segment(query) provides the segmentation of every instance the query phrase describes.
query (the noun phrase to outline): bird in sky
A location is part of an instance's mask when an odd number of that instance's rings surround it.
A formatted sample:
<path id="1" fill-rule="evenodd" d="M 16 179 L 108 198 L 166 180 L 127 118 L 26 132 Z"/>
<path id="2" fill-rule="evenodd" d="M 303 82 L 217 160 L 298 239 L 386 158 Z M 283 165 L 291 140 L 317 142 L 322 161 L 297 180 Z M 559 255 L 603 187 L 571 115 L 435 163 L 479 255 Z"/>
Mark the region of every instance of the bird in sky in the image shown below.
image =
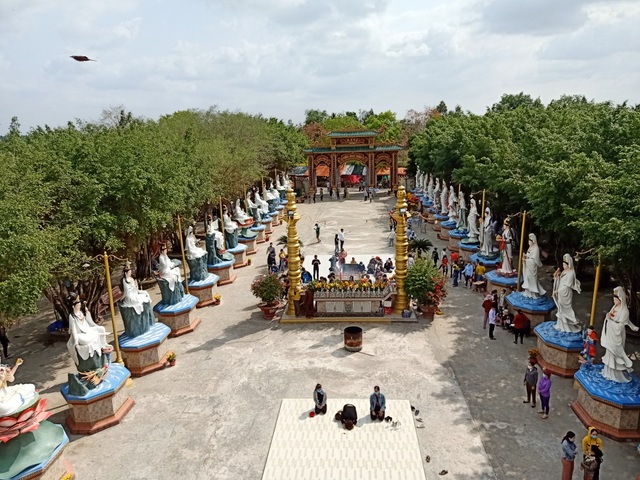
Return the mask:
<path id="1" fill-rule="evenodd" d="M 96 61 L 98 60 L 90 59 L 89 57 L 82 55 L 73 55 L 69 57 L 79 62 Z"/>

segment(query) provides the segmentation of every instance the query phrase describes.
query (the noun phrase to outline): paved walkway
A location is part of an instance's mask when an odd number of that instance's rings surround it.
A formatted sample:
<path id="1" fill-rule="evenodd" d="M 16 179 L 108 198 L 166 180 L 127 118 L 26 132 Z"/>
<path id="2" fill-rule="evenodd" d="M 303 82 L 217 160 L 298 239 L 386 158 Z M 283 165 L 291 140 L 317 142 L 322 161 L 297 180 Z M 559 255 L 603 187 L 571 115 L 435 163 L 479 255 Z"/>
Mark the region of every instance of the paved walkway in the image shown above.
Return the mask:
<path id="1" fill-rule="evenodd" d="M 551 479 L 560 477 L 559 440 L 569 428 L 582 437 L 585 430 L 566 404 L 575 398 L 571 380 L 553 378 L 550 420 L 543 421 L 522 400 L 522 380 L 528 349 L 536 345 L 533 337 L 516 346 L 509 335 L 498 329 L 498 341 L 490 342 L 480 323 L 480 295 L 467 290 L 450 288 L 443 315 L 430 322 L 414 324 L 364 325 L 364 352 L 352 354 L 343 350 L 341 324 L 286 325 L 264 321 L 248 288 L 256 274 L 265 272 L 265 243 L 254 256 L 254 265 L 238 270 L 236 283 L 219 288 L 223 305 L 198 310 L 202 325 L 191 334 L 168 340 L 168 346 L 178 354 L 177 366 L 135 380 L 129 392 L 137 404 L 121 424 L 92 436 L 72 436 L 66 454 L 82 480 L 124 477 L 131 479 L 261 479 L 282 399 L 291 398 L 311 399 L 313 387 L 321 381 L 330 398 L 366 398 L 376 383 L 390 399 L 405 399 L 420 409 L 426 428 L 416 431 L 426 477 L 433 480 L 443 468 L 450 471 L 446 478 L 469 480 L 486 479 Z M 348 236 L 344 246 L 350 255 L 378 253 L 383 259 L 394 254 L 387 244 L 388 220 L 386 212 L 396 199 L 378 199 L 370 204 L 355 199 L 326 201 L 298 207 L 302 218 L 298 224 L 309 268 L 313 254 L 328 255 L 334 250 L 333 236 L 342 226 Z M 66 406 L 58 390 L 73 367 L 63 342 L 51 344 L 43 332 L 48 310 L 8 332 L 15 345 L 14 355 L 26 359 L 17 376 L 20 382 L 36 384 L 56 413 L 51 420 L 63 422 Z M 632 479 L 640 470 L 640 460 L 633 445 L 604 440 L 603 478 Z M 581 318 L 589 313 L 590 295 L 586 287 L 575 309 Z M 322 243 L 315 244 L 314 222 L 320 222 Z M 441 248 L 442 244 L 431 230 L 425 235 Z M 285 225 L 276 228 L 273 239 L 287 232 Z M 610 295 L 598 305 L 604 311 L 611 302 Z M 154 303 L 160 297 L 157 288 L 151 291 Z M 582 478 L 577 468 L 573 479 Z"/>

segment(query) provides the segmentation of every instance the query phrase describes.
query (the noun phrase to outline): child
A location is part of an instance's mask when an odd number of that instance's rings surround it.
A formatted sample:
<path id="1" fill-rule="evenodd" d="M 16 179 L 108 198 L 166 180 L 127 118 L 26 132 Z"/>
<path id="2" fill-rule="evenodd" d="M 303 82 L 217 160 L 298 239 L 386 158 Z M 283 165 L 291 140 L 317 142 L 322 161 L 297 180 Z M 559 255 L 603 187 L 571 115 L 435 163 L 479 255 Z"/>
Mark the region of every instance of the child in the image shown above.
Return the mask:
<path id="1" fill-rule="evenodd" d="M 591 367 L 592 363 L 592 358 L 594 358 L 596 354 L 596 346 L 598 338 L 593 328 L 590 325 L 587 329 L 585 337 L 583 346 L 583 350 L 580 352 L 579 363 L 587 365 L 587 368 Z"/>
<path id="2" fill-rule="evenodd" d="M 443 275 L 447 276 L 448 272 L 448 259 L 446 255 L 447 254 L 443 255 L 440 268 L 442 269 Z"/>

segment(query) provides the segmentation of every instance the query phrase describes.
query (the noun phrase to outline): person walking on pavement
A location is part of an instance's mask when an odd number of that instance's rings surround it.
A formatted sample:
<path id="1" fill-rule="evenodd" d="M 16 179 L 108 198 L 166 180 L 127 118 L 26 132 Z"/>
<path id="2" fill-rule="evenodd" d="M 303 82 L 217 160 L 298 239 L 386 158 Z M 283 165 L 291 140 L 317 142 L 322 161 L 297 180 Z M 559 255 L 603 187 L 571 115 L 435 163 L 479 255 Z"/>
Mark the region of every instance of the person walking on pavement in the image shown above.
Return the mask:
<path id="1" fill-rule="evenodd" d="M 538 382 L 538 371 L 536 365 L 529 360 L 525 373 L 524 378 L 524 383 L 526 390 L 527 399 L 522 402 L 526 404 L 532 402 L 531 408 L 536 408 L 536 389 Z"/>
<path id="2" fill-rule="evenodd" d="M 319 266 L 321 262 L 320 261 L 317 256 L 318 255 L 314 255 L 314 259 L 312 260 L 313 272 L 313 279 L 315 280 L 319 280 Z"/>
<path id="3" fill-rule="evenodd" d="M 345 234 L 343 229 L 341 228 L 339 233 L 338 234 L 338 238 L 340 242 L 340 250 L 341 250 L 344 248 Z"/>
<path id="4" fill-rule="evenodd" d="M 528 319 L 520 309 L 518 309 L 513 321 L 513 330 L 515 335 L 514 344 L 517 344 L 518 337 L 520 338 L 520 342 L 522 345 L 524 335 L 526 331 L 526 327 Z"/>
<path id="5" fill-rule="evenodd" d="M 320 227 L 318 223 L 315 223 L 315 226 L 314 226 L 316 238 L 317 243 L 320 243 Z"/>
<path id="6" fill-rule="evenodd" d="M 491 303 L 491 308 L 488 315 L 489 331 L 489 338 L 492 340 L 496 340 L 494 334 L 496 323 L 496 319 L 497 315 L 496 314 L 497 306 L 495 303 Z"/>
<path id="7" fill-rule="evenodd" d="M 577 447 L 574 442 L 575 440 L 575 433 L 571 431 L 568 431 L 561 441 L 562 449 L 562 455 L 561 459 L 562 465 L 562 480 L 572 480 Z"/>
<path id="8" fill-rule="evenodd" d="M 551 373 L 548 369 L 544 369 L 543 374 L 538 386 L 538 391 L 540 398 L 541 406 L 541 410 L 537 413 L 540 414 L 542 419 L 547 419 L 549 414 L 550 392 L 552 382 L 550 378 Z"/>
<path id="9" fill-rule="evenodd" d="M 317 194 L 316 190 L 314 190 L 313 197 L 313 202 L 315 205 L 316 201 L 316 192 Z"/>
<path id="10" fill-rule="evenodd" d="M 438 267 L 439 254 L 437 250 L 437 248 L 434 248 L 432 253 L 432 257 L 434 264 L 434 266 Z"/>
<path id="11" fill-rule="evenodd" d="M 267 257 L 269 256 L 271 252 L 275 253 L 275 248 L 273 247 L 273 243 L 270 243 L 266 251 Z"/>
<path id="12" fill-rule="evenodd" d="M 323 201 L 324 193 L 323 188 L 320 188 L 320 199 L 321 203 Z"/>
<path id="13" fill-rule="evenodd" d="M 473 279 L 473 275 L 474 271 L 473 266 L 470 261 L 468 261 L 464 268 L 463 272 L 465 280 L 465 288 L 467 287 L 471 289 L 472 287 Z"/>
<path id="14" fill-rule="evenodd" d="M 490 295 L 486 295 L 484 300 L 482 304 L 482 308 L 484 309 L 483 329 L 486 329 L 489 313 L 491 309 L 492 303 L 492 296 Z"/>

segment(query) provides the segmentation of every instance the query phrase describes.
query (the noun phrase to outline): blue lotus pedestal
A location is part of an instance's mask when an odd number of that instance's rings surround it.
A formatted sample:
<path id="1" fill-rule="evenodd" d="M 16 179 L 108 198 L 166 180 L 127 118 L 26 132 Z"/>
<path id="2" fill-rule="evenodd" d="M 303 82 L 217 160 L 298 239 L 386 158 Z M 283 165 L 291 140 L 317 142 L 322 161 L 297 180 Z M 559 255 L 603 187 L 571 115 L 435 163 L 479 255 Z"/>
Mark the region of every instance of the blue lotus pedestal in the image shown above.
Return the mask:
<path id="1" fill-rule="evenodd" d="M 479 250 L 479 243 L 467 243 L 463 240 L 458 243 L 459 247 L 460 258 L 461 258 L 466 262 L 464 263 L 471 261 L 471 255 L 475 253 Z"/>
<path id="2" fill-rule="evenodd" d="M 455 230 L 456 226 L 456 221 L 446 220 L 448 221 L 441 222 L 440 225 L 441 229 L 438 235 L 439 239 L 446 242 L 449 242 L 449 236 L 451 231 Z"/>
<path id="3" fill-rule="evenodd" d="M 218 276 L 218 280 L 217 285 L 221 286 L 233 283 L 237 278 L 235 274 L 233 274 L 233 268 L 234 260 L 225 260 L 213 265 L 208 265 L 207 267 L 209 272 L 214 274 Z"/>
<path id="4" fill-rule="evenodd" d="M 99 384 L 85 395 L 81 396 L 71 395 L 69 391 L 69 386 L 66 382 L 61 388 L 61 393 L 69 406 L 69 413 L 65 420 L 68 430 L 75 434 L 93 434 L 120 423 L 135 404 L 129 395 L 125 385 L 130 373 L 128 369 L 117 363 L 111 363 L 107 373 Z"/>
<path id="5" fill-rule="evenodd" d="M 574 376 L 574 388 L 578 390 L 578 399 L 569 405 L 585 427 L 594 425 L 601 434 L 618 441 L 640 441 L 640 380 L 633 375 L 630 383 L 619 383 L 606 379 L 601 375 L 605 365 L 600 364 L 589 367 L 583 364 Z"/>
<path id="6" fill-rule="evenodd" d="M 262 220 L 262 224 L 265 228 L 265 234 L 268 236 L 272 234 L 273 233 L 272 226 L 272 221 L 271 217 L 267 217 Z"/>
<path id="7" fill-rule="evenodd" d="M 266 228 L 265 226 L 261 224 L 250 228 L 250 230 L 257 233 L 256 242 L 258 244 L 265 243 L 266 241 Z"/>
<path id="8" fill-rule="evenodd" d="M 247 266 L 246 252 L 248 248 L 247 245 L 240 243 L 235 247 L 227 250 L 227 252 L 234 255 L 234 262 L 233 266 L 235 270 Z"/>
<path id="9" fill-rule="evenodd" d="M 238 240 L 239 244 L 245 245 L 247 247 L 246 254 L 248 255 L 252 255 L 257 253 L 257 237 L 249 238 L 245 238 L 239 235 Z"/>
<path id="10" fill-rule="evenodd" d="M 130 337 L 126 334 L 122 334 L 118 338 L 124 361 L 128 369 L 133 377 L 140 377 L 164 368 L 166 361 L 167 348 L 163 344 L 171 332 L 171 329 L 163 323 L 155 323 L 148 331 L 141 335 L 134 337 Z"/>
<path id="11" fill-rule="evenodd" d="M 216 301 L 214 297 L 214 289 L 219 280 L 219 276 L 209 272 L 204 279 L 199 281 L 190 281 L 188 285 L 189 289 L 189 293 L 198 298 L 197 308 L 205 307 L 214 304 Z"/>
<path id="12" fill-rule="evenodd" d="M 561 332 L 555 329 L 556 322 L 552 321 L 542 323 L 533 329 L 537 336 L 538 362 L 542 367 L 550 370 L 554 375 L 566 378 L 572 378 L 581 366 L 578 359 L 583 346 L 583 341 L 581 333 Z"/>
<path id="13" fill-rule="evenodd" d="M 433 230 L 437 232 L 441 232 L 441 223 L 444 222 L 448 221 L 449 217 L 447 215 L 443 215 L 439 214 L 435 213 L 437 214 L 434 214 Z"/>
<path id="14" fill-rule="evenodd" d="M 167 305 L 160 303 L 154 307 L 154 312 L 158 315 L 158 320 L 168 326 L 171 330 L 170 337 L 175 337 L 192 332 L 195 330 L 200 323 L 200 319 L 195 316 L 195 309 L 198 302 L 198 297 L 187 293 L 179 303 L 172 305 Z"/>
<path id="15" fill-rule="evenodd" d="M 508 293 L 517 286 L 517 276 L 504 276 L 499 274 L 497 270 L 492 270 L 486 272 L 487 284 L 487 290 L 490 292 L 495 289 L 499 291 L 506 289 Z"/>
<path id="16" fill-rule="evenodd" d="M 495 252 L 489 256 L 485 256 L 477 252 L 470 255 L 470 260 L 472 263 L 477 262 L 486 268 L 487 271 L 494 270 L 501 264 L 501 260 L 499 252 Z"/>
<path id="17" fill-rule="evenodd" d="M 530 320 L 531 324 L 531 328 L 534 328 L 542 323 L 550 320 L 550 314 L 556 307 L 554 302 L 547 297 L 531 298 L 524 296 L 523 292 L 513 292 L 507 296 L 507 302 L 510 307 L 509 309 L 511 313 L 515 314 L 518 309 L 522 310 Z"/>
<path id="18" fill-rule="evenodd" d="M 450 231 L 449 232 L 449 241 L 448 250 L 455 252 L 459 252 L 460 247 L 459 246 L 459 242 L 464 239 L 468 238 L 467 230 L 461 230 L 455 229 Z"/>

